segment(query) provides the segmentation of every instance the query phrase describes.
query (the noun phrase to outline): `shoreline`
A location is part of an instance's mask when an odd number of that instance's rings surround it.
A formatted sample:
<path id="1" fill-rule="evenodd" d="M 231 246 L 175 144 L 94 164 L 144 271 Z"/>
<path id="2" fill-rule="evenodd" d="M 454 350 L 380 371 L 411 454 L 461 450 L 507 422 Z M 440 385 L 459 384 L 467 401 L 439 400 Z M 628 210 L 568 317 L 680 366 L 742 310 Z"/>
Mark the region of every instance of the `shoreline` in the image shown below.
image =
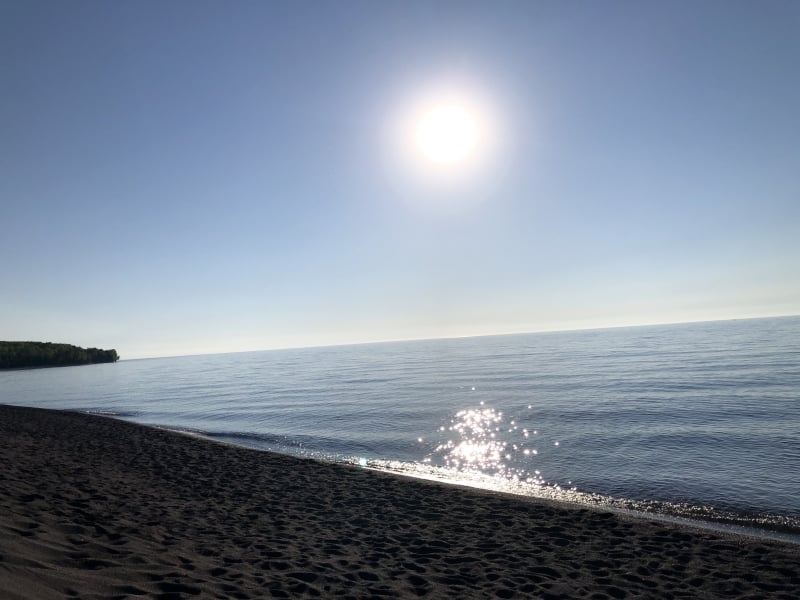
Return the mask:
<path id="1" fill-rule="evenodd" d="M 761 540 L 768 540 L 800 546 L 800 533 L 775 529 L 761 528 L 722 520 L 718 521 L 687 517 L 659 512 L 652 512 L 620 506 L 616 504 L 605 504 L 553 498 L 520 492 L 489 488 L 463 481 L 453 482 L 444 477 L 427 476 L 398 471 L 367 467 L 374 471 L 392 474 L 405 478 L 430 481 L 462 488 L 486 491 L 505 495 L 514 498 L 553 503 L 558 506 L 573 507 L 612 513 L 634 520 L 648 520 L 671 524 L 689 529 L 714 532 L 719 534 Z M 626 501 L 608 496 L 609 500 L 621 503 Z M 586 495 L 594 497 L 599 495 L 586 493 Z"/>
<path id="2" fill-rule="evenodd" d="M 723 534 L 775 541 L 791 544 L 800 545 L 800 531 L 797 527 L 775 522 L 781 519 L 792 519 L 775 513 L 737 513 L 730 510 L 726 511 L 704 506 L 706 517 L 710 514 L 716 518 L 692 516 L 670 511 L 675 506 L 672 502 L 654 500 L 640 501 L 605 495 L 593 492 L 577 491 L 547 485 L 532 490 L 529 486 L 496 484 L 491 478 L 471 480 L 469 474 L 439 472 L 435 467 L 425 471 L 414 471 L 414 464 L 378 458 L 369 460 L 362 468 L 409 479 L 435 482 L 451 486 L 493 492 L 521 499 L 531 499 L 595 510 L 613 512 L 630 518 L 659 521 Z M 201 431 L 151 424 L 143 425 L 203 439 L 210 442 L 258 451 L 347 466 L 356 466 L 356 463 L 338 458 L 330 458 L 322 453 L 302 454 L 220 439 Z M 93 414 L 126 420 L 125 415 L 115 412 L 87 412 Z M 771 519 L 762 526 L 749 524 L 748 520 L 755 520 L 760 517 Z M 663 508 L 636 508 L 630 506 L 638 502 Z M 408 464 L 412 469 L 386 465 Z"/>
<path id="3" fill-rule="evenodd" d="M 7 598 L 133 598 L 145 595 L 162 598 L 352 597 L 555 598 L 732 598 L 754 596 L 788 599 L 800 595 L 800 547 L 787 543 L 702 530 L 588 507 L 435 482 L 390 473 L 257 450 L 108 417 L 53 410 L 0 406 L 0 479 L 0 596 Z"/>
<path id="4" fill-rule="evenodd" d="M 223 440 L 192 430 L 145 424 L 144 426 L 167 431 L 217 444 L 272 454 L 366 470 L 412 480 L 430 482 L 457 488 L 504 495 L 522 501 L 546 502 L 563 507 L 570 507 L 614 513 L 628 519 L 662 522 L 694 530 L 714 532 L 718 534 L 749 539 L 771 541 L 800 546 L 800 532 L 763 528 L 722 520 L 716 521 L 624 507 L 619 505 L 627 501 L 618 498 L 602 496 L 598 494 L 580 492 L 591 497 L 604 497 L 619 504 L 604 504 L 596 502 L 585 502 L 533 494 L 521 491 L 483 486 L 480 482 L 472 482 L 463 478 L 459 479 L 445 475 L 440 476 L 369 465 L 358 465 L 342 460 L 334 460 L 261 448 Z M 124 420 L 116 413 L 85 413 L 78 411 L 78 414 L 89 414 Z"/>

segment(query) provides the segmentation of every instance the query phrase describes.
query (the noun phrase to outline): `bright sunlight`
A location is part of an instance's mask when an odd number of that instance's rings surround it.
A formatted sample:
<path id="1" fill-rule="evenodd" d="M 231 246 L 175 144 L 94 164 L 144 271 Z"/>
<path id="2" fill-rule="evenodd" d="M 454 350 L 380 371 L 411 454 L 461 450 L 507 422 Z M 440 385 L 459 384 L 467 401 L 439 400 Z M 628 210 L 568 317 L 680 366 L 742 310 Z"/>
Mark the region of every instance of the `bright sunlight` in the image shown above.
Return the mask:
<path id="1" fill-rule="evenodd" d="M 472 181 L 485 170 L 496 149 L 497 128 L 487 102 L 479 91 L 469 86 L 438 86 L 406 99 L 393 125 L 392 140 L 400 164 L 404 164 L 407 170 L 421 180 L 444 183 L 451 183 Z"/>
<path id="2" fill-rule="evenodd" d="M 419 116 L 416 124 L 414 140 L 418 150 L 424 158 L 434 164 L 453 165 L 466 161 L 479 149 L 481 133 L 477 116 L 465 105 L 456 101 L 445 101 L 431 107 Z"/>

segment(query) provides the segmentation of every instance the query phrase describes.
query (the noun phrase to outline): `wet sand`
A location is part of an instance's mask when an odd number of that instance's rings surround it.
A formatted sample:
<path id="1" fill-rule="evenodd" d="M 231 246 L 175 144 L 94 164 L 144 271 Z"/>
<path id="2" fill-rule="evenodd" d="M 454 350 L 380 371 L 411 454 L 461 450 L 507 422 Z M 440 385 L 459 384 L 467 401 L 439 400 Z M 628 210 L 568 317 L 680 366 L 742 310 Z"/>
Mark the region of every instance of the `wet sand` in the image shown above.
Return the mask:
<path id="1" fill-rule="evenodd" d="M 103 417 L 0 405 L 0 597 L 5 599 L 92 598 L 349 598 L 764 598 L 794 600 L 800 597 L 800 546 L 714 533 L 571 506 L 463 488 L 236 447 Z"/>

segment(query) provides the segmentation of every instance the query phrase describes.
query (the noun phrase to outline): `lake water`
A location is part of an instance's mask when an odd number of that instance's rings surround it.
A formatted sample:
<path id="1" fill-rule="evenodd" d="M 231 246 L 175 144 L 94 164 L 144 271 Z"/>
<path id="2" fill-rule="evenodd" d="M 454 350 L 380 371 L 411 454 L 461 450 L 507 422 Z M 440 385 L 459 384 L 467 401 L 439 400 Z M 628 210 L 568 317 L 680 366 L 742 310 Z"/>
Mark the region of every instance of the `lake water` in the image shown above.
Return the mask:
<path id="1" fill-rule="evenodd" d="M 564 500 L 634 509 L 800 534 L 800 317 L 779 318 L 376 344 L 140 360 L 82 367 L 0 372 L 0 403 L 101 413 L 142 423 L 199 433 L 226 442 Z"/>

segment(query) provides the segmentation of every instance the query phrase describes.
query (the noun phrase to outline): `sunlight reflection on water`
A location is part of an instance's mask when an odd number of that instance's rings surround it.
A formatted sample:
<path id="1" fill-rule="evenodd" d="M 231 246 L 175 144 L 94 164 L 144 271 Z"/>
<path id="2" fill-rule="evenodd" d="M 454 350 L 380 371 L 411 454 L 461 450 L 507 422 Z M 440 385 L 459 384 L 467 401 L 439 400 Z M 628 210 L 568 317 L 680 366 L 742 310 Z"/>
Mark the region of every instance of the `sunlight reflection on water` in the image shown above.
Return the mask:
<path id="1" fill-rule="evenodd" d="M 464 475 L 476 475 L 537 485 L 546 484 L 539 471 L 526 468 L 532 457 L 538 455 L 538 449 L 529 446 L 530 431 L 518 424 L 516 419 L 507 419 L 503 412 L 481 403 L 479 408 L 466 408 L 457 412 L 447 426 L 440 426 L 437 432 L 441 439 L 431 453 L 423 459 L 423 463 L 439 465 L 452 472 Z"/>
<path id="2" fill-rule="evenodd" d="M 443 340 L 142 360 L 74 368 L 0 372 L 0 402 L 101 413 L 141 423 L 193 432 L 229 443 L 497 489 L 531 495 L 622 507 L 800 532 L 800 491 L 796 474 L 800 453 L 800 422 L 798 348 L 800 317 Z"/>

